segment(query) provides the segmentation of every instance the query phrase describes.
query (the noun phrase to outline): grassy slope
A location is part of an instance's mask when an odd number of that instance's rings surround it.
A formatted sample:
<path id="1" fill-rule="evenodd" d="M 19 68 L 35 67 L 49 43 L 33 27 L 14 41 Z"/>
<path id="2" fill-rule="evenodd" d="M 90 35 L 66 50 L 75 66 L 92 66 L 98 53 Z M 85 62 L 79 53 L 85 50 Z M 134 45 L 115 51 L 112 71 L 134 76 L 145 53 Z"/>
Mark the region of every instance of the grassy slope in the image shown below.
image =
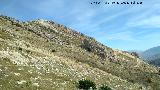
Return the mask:
<path id="1" fill-rule="evenodd" d="M 33 89 L 33 90 L 38 88 L 44 90 L 52 90 L 59 89 L 63 88 L 67 90 L 72 89 L 72 90 L 76 89 L 76 81 L 83 78 L 87 78 L 95 81 L 97 85 L 103 84 L 105 83 L 114 89 L 123 90 L 125 89 L 138 90 L 141 88 L 145 89 L 147 85 L 149 90 L 149 88 L 158 89 L 159 82 L 159 76 L 156 74 L 157 70 L 153 67 L 127 54 L 118 51 L 114 51 L 106 46 L 106 52 L 110 51 L 114 52 L 115 56 L 121 60 L 117 62 L 112 62 L 106 59 L 107 60 L 102 61 L 100 57 L 94 53 L 88 52 L 80 47 L 79 46 L 81 43 L 81 38 L 86 38 L 85 36 L 77 37 L 77 35 L 70 37 L 70 34 L 61 34 L 52 30 L 47 29 L 43 27 L 38 27 L 43 25 L 34 22 L 27 24 L 18 24 L 13 25 L 13 22 L 0 17 L 0 74 L 0 79 L 2 79 L 0 83 L 0 88 L 3 90 L 8 89 L 10 90 L 15 89 L 15 90 L 23 88 L 25 90 L 29 89 Z M 44 36 L 37 34 L 33 31 L 26 30 L 25 25 L 32 28 L 37 27 L 36 29 L 41 30 L 44 32 L 50 33 L 54 36 L 55 35 L 60 40 L 64 41 L 68 41 L 71 45 L 61 45 L 55 40 L 49 40 Z M 96 40 L 91 39 L 92 42 Z M 53 49 L 56 52 L 52 52 Z M 21 84 L 17 84 L 21 82 Z M 57 28 L 54 29 L 57 30 Z"/>

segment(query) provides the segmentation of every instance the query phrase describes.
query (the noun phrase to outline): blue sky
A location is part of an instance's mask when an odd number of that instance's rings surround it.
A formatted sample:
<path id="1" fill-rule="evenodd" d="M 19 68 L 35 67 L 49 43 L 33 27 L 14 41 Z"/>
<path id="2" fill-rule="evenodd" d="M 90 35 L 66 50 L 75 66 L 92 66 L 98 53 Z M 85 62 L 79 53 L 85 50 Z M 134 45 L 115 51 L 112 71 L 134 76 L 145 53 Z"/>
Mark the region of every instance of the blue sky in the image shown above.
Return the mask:
<path id="1" fill-rule="evenodd" d="M 95 0 L 1 0 L 0 3 L 0 14 L 1 14 L 13 17 L 19 20 L 25 21 L 38 19 L 43 19 L 52 20 L 58 23 L 63 24 L 71 28 L 90 36 L 95 38 L 99 41 L 108 46 L 116 49 L 127 50 L 145 50 L 152 47 L 159 46 L 160 44 L 160 0 L 136 0 L 139 1 L 143 1 L 143 5 L 107 5 L 103 4 L 99 5 L 91 5 L 90 3 Z M 102 2 L 109 1 L 133 1 L 131 0 L 97 0 Z"/>

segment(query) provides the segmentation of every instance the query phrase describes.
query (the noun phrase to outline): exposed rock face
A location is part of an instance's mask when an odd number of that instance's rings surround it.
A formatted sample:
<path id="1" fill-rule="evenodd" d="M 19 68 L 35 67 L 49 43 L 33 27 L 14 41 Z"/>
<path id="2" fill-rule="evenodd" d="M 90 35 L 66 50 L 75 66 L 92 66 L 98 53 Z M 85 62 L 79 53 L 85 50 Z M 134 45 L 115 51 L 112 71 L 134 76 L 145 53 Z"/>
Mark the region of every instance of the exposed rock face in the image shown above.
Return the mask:
<path id="1" fill-rule="evenodd" d="M 4 16 L 0 16 L 0 90 L 6 90 L 21 89 L 23 88 L 28 90 L 32 89 L 51 90 L 76 90 L 76 82 L 81 79 L 85 78 L 93 81 L 99 86 L 103 84 L 107 84 L 110 87 L 115 90 L 159 90 L 160 78 L 158 73 L 158 69 L 144 62 L 138 58 L 134 55 L 127 52 L 118 50 L 114 50 L 98 42 L 93 38 L 85 35 L 79 32 L 77 32 L 63 25 L 58 24 L 52 21 L 41 20 L 37 20 L 29 22 L 21 22 L 9 17 Z"/>

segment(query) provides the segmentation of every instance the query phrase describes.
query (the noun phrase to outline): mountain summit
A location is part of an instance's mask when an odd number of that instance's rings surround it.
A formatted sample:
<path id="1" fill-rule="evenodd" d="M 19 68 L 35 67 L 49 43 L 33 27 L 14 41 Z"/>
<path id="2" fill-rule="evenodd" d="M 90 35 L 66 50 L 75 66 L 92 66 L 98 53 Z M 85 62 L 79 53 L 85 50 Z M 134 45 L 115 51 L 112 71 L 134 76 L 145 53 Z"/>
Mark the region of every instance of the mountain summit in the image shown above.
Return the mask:
<path id="1" fill-rule="evenodd" d="M 77 90 L 76 84 L 79 80 L 84 79 L 88 79 L 93 81 L 96 83 L 97 87 L 103 84 L 105 84 L 114 90 L 160 90 L 160 78 L 159 73 L 157 68 L 146 63 L 140 59 L 133 55 L 127 52 L 113 49 L 102 44 L 91 37 L 89 37 L 81 33 L 66 27 L 66 26 L 58 24 L 52 21 L 41 20 L 43 19 L 27 22 L 21 22 L 12 18 L 5 16 L 0 16 L 0 89 L 3 90 L 58 90 Z"/>

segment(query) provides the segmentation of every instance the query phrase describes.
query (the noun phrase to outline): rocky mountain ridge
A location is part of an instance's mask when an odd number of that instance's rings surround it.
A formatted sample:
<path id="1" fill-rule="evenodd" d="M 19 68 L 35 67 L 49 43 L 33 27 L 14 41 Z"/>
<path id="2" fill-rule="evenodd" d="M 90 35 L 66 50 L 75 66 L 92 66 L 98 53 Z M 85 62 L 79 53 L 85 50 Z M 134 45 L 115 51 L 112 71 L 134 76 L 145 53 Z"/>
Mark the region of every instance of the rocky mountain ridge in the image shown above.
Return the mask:
<path id="1" fill-rule="evenodd" d="M 147 62 L 151 64 L 156 66 L 160 66 L 160 46 L 156 46 L 158 47 L 154 47 L 147 50 L 140 54 L 141 58 L 145 60 Z"/>

